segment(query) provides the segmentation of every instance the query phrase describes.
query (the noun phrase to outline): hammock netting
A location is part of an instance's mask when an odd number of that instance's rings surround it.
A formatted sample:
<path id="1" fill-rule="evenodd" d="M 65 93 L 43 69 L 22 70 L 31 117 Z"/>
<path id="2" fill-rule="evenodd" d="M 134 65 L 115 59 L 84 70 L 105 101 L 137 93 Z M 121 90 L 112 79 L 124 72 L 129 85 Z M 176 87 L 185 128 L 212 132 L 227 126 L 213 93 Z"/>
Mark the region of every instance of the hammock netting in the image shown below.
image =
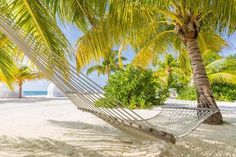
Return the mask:
<path id="1" fill-rule="evenodd" d="M 95 104 L 96 101 L 104 97 L 104 93 L 103 89 L 85 75 L 77 71 L 73 65 L 69 65 L 69 68 L 63 70 L 67 71 L 68 76 L 65 76 L 64 72 L 58 66 L 64 63 L 57 54 L 52 52 L 44 43 L 39 41 L 32 35 L 20 27 L 9 17 L 0 13 L 0 31 L 6 35 L 43 73 L 59 88 L 68 99 L 81 110 L 89 112 L 104 120 L 112 125 L 126 128 L 137 131 L 150 136 L 160 138 L 169 142 L 175 143 L 175 137 L 180 137 L 188 134 L 210 116 L 218 111 L 218 109 L 212 108 L 197 108 L 197 104 L 184 104 L 180 102 L 167 102 L 165 106 L 162 107 L 159 113 L 157 112 L 156 116 L 146 119 L 136 113 L 136 112 L 125 107 L 122 103 L 115 99 L 110 101 L 104 102 L 107 106 L 111 106 L 111 108 L 107 108 L 97 107 Z M 48 57 L 53 53 L 52 57 Z M 51 64 L 53 59 L 53 65 Z"/>

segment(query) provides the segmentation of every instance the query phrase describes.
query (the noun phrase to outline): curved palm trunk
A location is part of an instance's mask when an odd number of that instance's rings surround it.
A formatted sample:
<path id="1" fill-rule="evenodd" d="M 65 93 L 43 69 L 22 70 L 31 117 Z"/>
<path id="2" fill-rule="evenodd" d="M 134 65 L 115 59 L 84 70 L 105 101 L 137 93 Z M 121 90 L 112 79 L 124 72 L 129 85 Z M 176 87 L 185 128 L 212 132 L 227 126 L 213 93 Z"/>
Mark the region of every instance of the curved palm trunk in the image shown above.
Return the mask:
<path id="1" fill-rule="evenodd" d="M 121 44 L 118 52 L 118 60 L 119 68 L 123 68 L 122 56 L 123 44 Z"/>
<path id="2" fill-rule="evenodd" d="M 198 107 L 214 108 L 218 108 L 214 99 L 212 89 L 211 91 L 211 86 L 208 79 L 203 61 L 199 48 L 197 38 L 192 38 L 194 39 L 189 39 L 185 40 L 185 43 L 188 50 L 192 68 L 193 69 L 193 73 L 194 83 L 196 87 L 198 95 Z M 217 112 L 208 118 L 205 122 L 205 123 L 212 124 L 222 124 L 223 122 L 222 116 L 220 112 Z"/>
<path id="3" fill-rule="evenodd" d="M 168 90 L 171 86 L 172 78 L 172 69 L 169 67 L 168 66 L 167 73 L 168 73 L 167 80 L 167 84 Z"/>
<path id="4" fill-rule="evenodd" d="M 106 75 L 107 73 L 108 79 L 109 81 L 111 71 L 109 66 L 106 66 L 105 73 Z"/>

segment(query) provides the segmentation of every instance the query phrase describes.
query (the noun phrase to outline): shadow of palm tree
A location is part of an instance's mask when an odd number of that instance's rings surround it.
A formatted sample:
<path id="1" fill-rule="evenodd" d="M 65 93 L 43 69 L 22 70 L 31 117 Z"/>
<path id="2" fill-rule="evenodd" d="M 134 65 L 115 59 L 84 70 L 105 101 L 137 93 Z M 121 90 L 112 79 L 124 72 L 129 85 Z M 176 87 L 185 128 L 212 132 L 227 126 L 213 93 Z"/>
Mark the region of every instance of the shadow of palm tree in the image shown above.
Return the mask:
<path id="1" fill-rule="evenodd" d="M 0 147 L 1 145 L 0 152 L 5 151 L 13 154 L 17 154 L 17 156 L 32 157 L 53 157 L 57 156 L 64 157 L 70 156 L 70 157 L 91 156 L 104 156 L 101 154 L 97 151 L 95 151 L 81 147 L 77 147 L 73 145 L 67 143 L 63 141 L 59 141 L 54 139 L 49 138 L 45 138 L 35 139 L 19 137 L 15 138 L 11 138 L 4 136 L 0 138 Z"/>
<path id="2" fill-rule="evenodd" d="M 96 142 L 104 146 L 106 142 L 109 146 L 112 142 L 113 146 L 115 143 L 126 144 L 136 144 L 140 145 L 143 141 L 142 139 L 136 138 L 120 130 L 113 127 L 111 127 L 103 125 L 97 125 L 79 122 L 65 121 L 48 120 L 48 122 L 52 123 L 54 125 L 65 128 L 62 130 L 67 130 L 64 134 L 65 136 L 76 137 L 78 141 L 83 141 L 83 143 L 87 142 L 92 143 Z"/>
<path id="3" fill-rule="evenodd" d="M 107 134 L 111 134 L 119 136 L 120 134 L 124 134 L 124 133 L 115 128 L 106 126 L 104 125 L 98 125 L 90 124 L 76 121 L 72 122 L 74 121 L 61 121 L 53 120 L 49 120 L 47 121 L 53 124 L 54 125 L 58 125 L 56 126 L 63 127 L 68 129 L 72 129 L 80 131 L 84 130 L 93 132 L 98 133 Z M 118 133 L 119 135 L 116 134 Z"/>
<path id="4" fill-rule="evenodd" d="M 44 137 L 36 139 L 30 138 L 26 138 L 22 137 L 12 138 L 4 136 L 0 137 L 0 152 L 7 152 L 11 154 L 17 154 L 17 156 L 32 157 L 70 157 L 93 156 L 91 157 L 98 156 L 114 156 L 118 157 L 123 156 L 130 156 L 141 157 L 146 155 L 147 153 L 152 154 L 156 154 L 159 147 L 163 147 L 164 146 L 162 142 L 158 142 L 144 141 L 128 135 L 115 128 L 107 126 L 90 124 L 79 122 L 63 121 L 49 120 L 49 122 L 61 128 L 62 130 L 61 138 L 57 139 L 50 138 Z"/>

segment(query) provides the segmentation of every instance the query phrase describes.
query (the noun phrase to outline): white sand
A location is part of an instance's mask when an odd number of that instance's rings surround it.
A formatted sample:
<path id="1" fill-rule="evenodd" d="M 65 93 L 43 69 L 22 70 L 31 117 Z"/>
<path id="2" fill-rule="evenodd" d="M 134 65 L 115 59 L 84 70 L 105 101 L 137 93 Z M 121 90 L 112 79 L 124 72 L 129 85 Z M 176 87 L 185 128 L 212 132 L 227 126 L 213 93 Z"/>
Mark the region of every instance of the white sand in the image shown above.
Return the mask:
<path id="1" fill-rule="evenodd" d="M 78 110 L 67 100 L 63 98 L 54 99 L 38 98 L 29 98 L 20 100 L 16 99 L 0 100 L 0 157 L 16 157 L 21 156 L 34 157 L 42 157 L 46 156 L 55 157 L 65 157 L 70 156 L 74 157 L 87 156 L 129 156 L 139 157 L 146 156 L 150 157 L 159 156 L 163 157 L 182 156 L 196 157 L 205 156 L 218 156 L 216 157 L 236 156 L 236 103 L 220 103 L 224 119 L 227 123 L 221 126 L 216 126 L 202 125 L 195 131 L 186 137 L 177 139 L 177 145 L 169 144 L 163 141 L 144 141 L 128 135 L 109 125 L 92 115 Z M 145 110 L 139 111 L 143 115 L 153 115 L 157 113 L 159 109 L 155 109 L 151 111 Z"/>

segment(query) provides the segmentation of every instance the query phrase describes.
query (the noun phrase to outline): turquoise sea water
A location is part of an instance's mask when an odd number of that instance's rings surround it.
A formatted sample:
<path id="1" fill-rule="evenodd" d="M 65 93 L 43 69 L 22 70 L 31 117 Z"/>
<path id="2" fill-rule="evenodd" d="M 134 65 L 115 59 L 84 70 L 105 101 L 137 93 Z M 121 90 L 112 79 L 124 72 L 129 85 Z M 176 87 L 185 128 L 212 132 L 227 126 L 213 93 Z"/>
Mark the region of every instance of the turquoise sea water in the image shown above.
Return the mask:
<path id="1" fill-rule="evenodd" d="M 47 91 L 23 91 L 23 95 L 26 96 L 46 96 L 47 95 Z"/>

